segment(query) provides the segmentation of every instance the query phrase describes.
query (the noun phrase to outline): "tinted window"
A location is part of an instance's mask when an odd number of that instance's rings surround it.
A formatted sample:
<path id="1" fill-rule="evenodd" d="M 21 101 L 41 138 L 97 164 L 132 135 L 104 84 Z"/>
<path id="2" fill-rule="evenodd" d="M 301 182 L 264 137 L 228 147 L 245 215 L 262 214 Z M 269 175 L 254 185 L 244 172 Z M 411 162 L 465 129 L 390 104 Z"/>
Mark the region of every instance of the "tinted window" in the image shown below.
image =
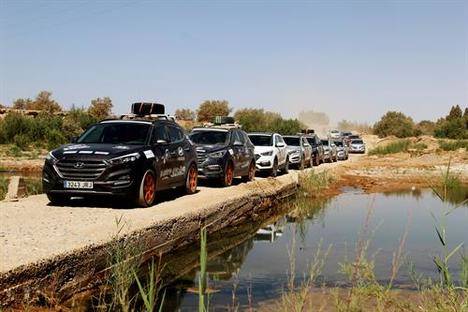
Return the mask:
<path id="1" fill-rule="evenodd" d="M 296 146 L 300 146 L 300 138 L 298 137 L 283 137 L 283 138 L 287 145 Z"/>
<path id="2" fill-rule="evenodd" d="M 339 147 L 342 147 L 343 146 L 343 142 L 341 141 L 334 141 L 334 144 Z"/>
<path id="3" fill-rule="evenodd" d="M 245 144 L 245 140 L 241 132 L 237 131 L 233 131 L 232 133 L 233 135 L 233 139 L 232 141 L 233 143 L 237 141 L 242 142 L 240 143 Z"/>
<path id="4" fill-rule="evenodd" d="M 272 136 L 262 135 L 249 135 L 249 138 L 253 145 L 256 146 L 272 146 Z"/>
<path id="5" fill-rule="evenodd" d="M 145 144 L 151 125 L 142 123 L 106 123 L 94 125 L 83 134 L 77 141 L 79 143 L 91 143 L 114 144 L 121 144 L 138 145 Z"/>
<path id="6" fill-rule="evenodd" d="M 363 144 L 363 141 L 361 140 L 353 140 L 352 139 L 351 144 Z"/>
<path id="7" fill-rule="evenodd" d="M 192 142 L 196 144 L 205 145 L 225 144 L 228 142 L 229 136 L 227 131 L 211 131 L 208 130 L 204 131 L 198 131 L 192 132 L 189 136 Z"/>
<path id="8" fill-rule="evenodd" d="M 162 125 L 158 125 L 160 126 L 156 126 L 153 131 L 152 142 L 155 143 L 159 140 L 163 140 L 167 142 L 169 142 L 168 136 L 166 131 L 166 127 Z"/>
<path id="9" fill-rule="evenodd" d="M 176 127 L 170 126 L 168 127 L 169 131 L 169 137 L 171 142 L 178 142 L 183 140 L 184 136 L 183 132 L 178 128 Z"/>
<path id="10" fill-rule="evenodd" d="M 322 144 L 324 145 L 328 145 L 328 143 L 329 145 L 328 140 L 321 140 Z"/>

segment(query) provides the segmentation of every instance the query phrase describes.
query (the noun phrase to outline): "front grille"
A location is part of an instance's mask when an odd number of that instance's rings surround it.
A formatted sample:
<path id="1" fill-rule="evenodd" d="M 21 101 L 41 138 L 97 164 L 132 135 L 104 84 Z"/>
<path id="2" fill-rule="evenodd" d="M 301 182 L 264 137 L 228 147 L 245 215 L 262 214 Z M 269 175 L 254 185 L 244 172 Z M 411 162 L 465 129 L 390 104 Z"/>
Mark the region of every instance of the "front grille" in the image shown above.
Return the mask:
<path id="1" fill-rule="evenodd" d="M 199 166 L 207 159 L 207 153 L 208 152 L 204 151 L 197 150 L 197 162 Z"/>
<path id="2" fill-rule="evenodd" d="M 94 180 L 99 177 L 106 168 L 106 164 L 100 160 L 82 160 L 62 159 L 55 164 L 56 168 L 62 177 L 69 179 Z"/>

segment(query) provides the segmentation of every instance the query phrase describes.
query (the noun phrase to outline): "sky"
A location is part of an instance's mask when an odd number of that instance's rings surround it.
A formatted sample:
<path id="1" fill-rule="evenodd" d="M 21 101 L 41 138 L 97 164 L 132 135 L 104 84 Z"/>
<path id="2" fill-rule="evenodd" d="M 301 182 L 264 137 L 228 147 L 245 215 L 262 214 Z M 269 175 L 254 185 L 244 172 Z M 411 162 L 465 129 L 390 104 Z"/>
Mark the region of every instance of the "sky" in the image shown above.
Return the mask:
<path id="1" fill-rule="evenodd" d="M 178 108 L 195 108 L 206 99 L 227 99 L 234 109 L 249 107 L 279 112 L 286 117 L 296 117 L 303 109 L 326 112 L 334 122 L 344 119 L 363 122 L 375 122 L 388 110 L 402 111 L 417 120 L 434 119 L 447 114 L 452 105 L 459 104 L 465 108 L 468 104 L 468 1 L 165 1 L 82 1 L 0 0 L 0 103 L 8 105 L 16 98 L 34 97 L 41 90 L 51 90 L 55 99 L 66 108 L 88 106 L 92 98 L 110 96 L 116 113 L 127 113 L 131 103 L 137 101 L 157 101 L 165 104 L 169 113 Z"/>

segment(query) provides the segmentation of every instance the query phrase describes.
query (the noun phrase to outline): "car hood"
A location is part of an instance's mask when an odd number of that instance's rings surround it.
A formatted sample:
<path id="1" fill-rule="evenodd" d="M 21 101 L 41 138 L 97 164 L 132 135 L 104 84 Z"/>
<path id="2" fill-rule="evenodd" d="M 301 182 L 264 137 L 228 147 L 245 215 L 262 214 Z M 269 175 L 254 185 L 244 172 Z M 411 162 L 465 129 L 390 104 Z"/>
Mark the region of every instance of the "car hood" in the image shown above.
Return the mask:
<path id="1" fill-rule="evenodd" d="M 255 153 L 258 154 L 270 151 L 274 150 L 272 146 L 255 146 Z"/>
<path id="2" fill-rule="evenodd" d="M 290 152 L 297 151 L 301 151 L 301 148 L 298 146 L 292 146 L 288 145 L 287 148 L 288 151 Z"/>
<path id="3" fill-rule="evenodd" d="M 104 159 L 108 159 L 121 156 L 132 153 L 139 152 L 145 150 L 145 145 L 135 145 L 113 144 L 83 144 L 79 143 L 77 144 L 68 144 L 64 145 L 57 149 L 51 152 L 54 157 L 58 158 L 67 157 L 88 156 L 94 158 Z"/>
<path id="4" fill-rule="evenodd" d="M 224 144 L 205 145 L 199 145 L 195 144 L 197 152 L 205 152 L 209 153 L 211 152 L 215 152 L 226 148 L 226 145 Z"/>

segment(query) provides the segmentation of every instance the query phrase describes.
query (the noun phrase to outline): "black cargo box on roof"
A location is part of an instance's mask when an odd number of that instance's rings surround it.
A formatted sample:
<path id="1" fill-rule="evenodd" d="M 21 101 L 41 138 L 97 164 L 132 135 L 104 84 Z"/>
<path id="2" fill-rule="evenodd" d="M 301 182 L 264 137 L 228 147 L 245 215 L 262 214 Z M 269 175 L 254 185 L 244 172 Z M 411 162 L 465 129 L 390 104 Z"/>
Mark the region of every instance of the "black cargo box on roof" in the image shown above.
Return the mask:
<path id="1" fill-rule="evenodd" d="M 165 107 L 163 104 L 146 102 L 140 102 L 136 103 L 133 103 L 131 109 L 131 113 L 137 115 L 143 116 L 148 115 L 152 115 L 154 114 L 161 115 L 165 114 Z"/>
<path id="2" fill-rule="evenodd" d="M 234 124 L 235 122 L 234 118 L 229 116 L 215 116 L 213 120 L 213 123 L 216 125 L 230 124 Z"/>
<path id="3" fill-rule="evenodd" d="M 300 131 L 304 134 L 314 134 L 315 132 L 315 130 L 313 129 L 303 129 Z"/>

